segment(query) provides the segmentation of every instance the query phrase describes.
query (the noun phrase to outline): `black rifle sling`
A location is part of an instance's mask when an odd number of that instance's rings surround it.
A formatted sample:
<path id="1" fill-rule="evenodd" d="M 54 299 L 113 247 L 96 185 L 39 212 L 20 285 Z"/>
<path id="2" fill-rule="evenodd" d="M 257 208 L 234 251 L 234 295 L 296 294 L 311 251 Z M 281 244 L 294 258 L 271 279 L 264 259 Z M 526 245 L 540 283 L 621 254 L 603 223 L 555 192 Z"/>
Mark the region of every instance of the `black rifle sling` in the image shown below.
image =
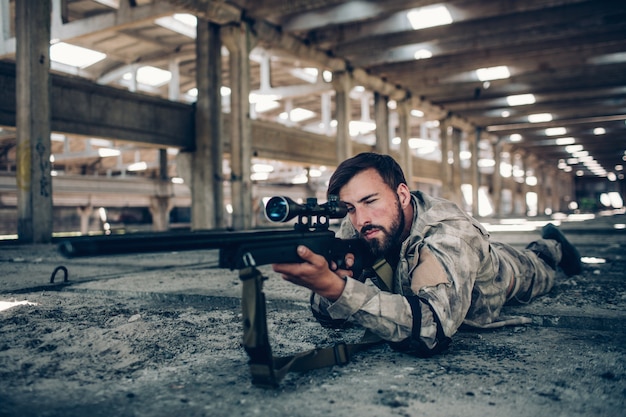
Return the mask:
<path id="1" fill-rule="evenodd" d="M 376 275 L 372 280 L 381 290 L 389 292 L 393 292 L 393 276 L 394 272 L 391 266 L 384 257 L 380 257 L 372 266 L 372 269 Z"/>
<path id="2" fill-rule="evenodd" d="M 249 366 L 253 384 L 258 386 L 275 388 L 289 371 L 300 372 L 336 365 L 343 365 L 349 362 L 351 355 L 380 343 L 382 340 L 367 331 L 359 343 L 339 343 L 331 347 L 319 348 L 284 357 L 273 357 L 269 341 L 267 327 L 265 295 L 262 290 L 262 284 L 266 278 L 254 266 L 240 270 L 240 277 L 243 286 L 242 295 L 243 345 L 250 359 Z"/>

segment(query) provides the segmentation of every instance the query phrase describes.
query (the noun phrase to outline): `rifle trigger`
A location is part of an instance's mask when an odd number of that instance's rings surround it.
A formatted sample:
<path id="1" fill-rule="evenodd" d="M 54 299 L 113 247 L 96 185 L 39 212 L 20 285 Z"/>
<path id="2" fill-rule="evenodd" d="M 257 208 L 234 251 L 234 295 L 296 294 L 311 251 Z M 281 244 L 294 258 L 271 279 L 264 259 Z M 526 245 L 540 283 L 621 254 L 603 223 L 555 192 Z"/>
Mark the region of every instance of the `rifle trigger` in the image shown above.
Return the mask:
<path id="1" fill-rule="evenodd" d="M 247 252 L 243 254 L 242 259 L 243 262 L 246 267 L 254 267 L 256 266 L 256 262 L 253 256 L 250 252 Z"/>

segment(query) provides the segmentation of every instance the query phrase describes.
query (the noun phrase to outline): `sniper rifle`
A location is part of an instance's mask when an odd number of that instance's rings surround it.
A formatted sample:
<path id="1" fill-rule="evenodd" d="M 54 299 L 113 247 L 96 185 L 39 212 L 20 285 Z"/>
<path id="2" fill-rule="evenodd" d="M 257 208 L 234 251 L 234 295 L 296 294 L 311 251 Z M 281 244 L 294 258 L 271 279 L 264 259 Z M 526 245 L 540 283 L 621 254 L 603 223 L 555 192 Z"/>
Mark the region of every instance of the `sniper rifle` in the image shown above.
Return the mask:
<path id="1" fill-rule="evenodd" d="M 68 238 L 61 241 L 59 245 L 60 253 L 69 258 L 87 256 L 100 256 L 105 255 L 213 249 L 219 249 L 219 267 L 233 270 L 275 263 L 292 263 L 303 262 L 297 253 L 297 245 L 305 245 L 315 252 L 325 257 L 329 263 L 335 262 L 339 268 L 343 268 L 346 254 L 351 253 L 355 255 L 354 276 L 360 275 L 362 269 L 371 258 L 366 244 L 361 239 L 340 239 L 329 229 L 330 219 L 344 218 L 348 209 L 332 195 L 327 203 L 318 204 L 316 198 L 308 198 L 306 204 L 298 204 L 288 197 L 276 196 L 269 199 L 265 207 L 265 217 L 273 223 L 287 222 L 297 217 L 293 230 L 278 229 L 274 230 L 223 231 L 215 230 L 184 232 L 160 232 L 117 234 Z"/>
<path id="2" fill-rule="evenodd" d="M 88 256 L 191 250 L 219 249 L 219 267 L 238 271 L 242 283 L 243 345 L 250 359 L 249 363 L 253 384 L 265 387 L 277 387 L 288 371 L 302 371 L 349 362 L 350 354 L 371 346 L 371 342 L 352 344 L 340 343 L 330 348 L 320 348 L 286 357 L 273 357 L 269 341 L 267 328 L 265 296 L 262 290 L 263 281 L 268 279 L 255 267 L 275 263 L 295 263 L 303 261 L 297 254 L 297 246 L 304 245 L 327 259 L 329 265 L 334 262 L 338 268 L 345 269 L 345 256 L 350 253 L 354 255 L 353 276 L 360 277 L 363 268 L 371 267 L 374 260 L 367 245 L 361 239 L 340 239 L 329 229 L 330 219 L 344 218 L 348 208 L 334 196 L 330 196 L 327 203 L 318 204 L 316 198 L 308 198 L 305 204 L 298 204 L 288 197 L 276 196 L 268 200 L 264 210 L 267 219 L 275 223 L 287 222 L 297 217 L 293 230 L 258 230 L 227 232 L 219 231 L 167 232 L 119 234 L 66 238 L 59 243 L 59 251 L 68 258 Z"/>

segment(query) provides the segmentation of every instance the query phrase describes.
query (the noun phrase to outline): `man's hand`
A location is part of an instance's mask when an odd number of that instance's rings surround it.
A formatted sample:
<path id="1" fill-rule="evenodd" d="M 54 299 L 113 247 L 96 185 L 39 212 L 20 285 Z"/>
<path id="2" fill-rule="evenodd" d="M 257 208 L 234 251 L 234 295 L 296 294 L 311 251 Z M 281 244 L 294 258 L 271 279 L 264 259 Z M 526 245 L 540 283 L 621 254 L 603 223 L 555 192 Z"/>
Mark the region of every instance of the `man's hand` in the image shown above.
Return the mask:
<path id="1" fill-rule="evenodd" d="M 274 271 L 281 274 L 284 279 L 293 283 L 309 289 L 321 296 L 330 300 L 334 301 L 340 297 L 345 286 L 344 276 L 352 276 L 351 270 L 337 269 L 333 262 L 333 270 L 329 267 L 328 263 L 324 257 L 315 253 L 305 246 L 301 245 L 297 249 L 298 255 L 305 261 L 301 263 L 281 264 L 273 264 L 272 266 Z M 346 265 L 351 266 L 355 260 L 352 254 L 346 257 Z"/>

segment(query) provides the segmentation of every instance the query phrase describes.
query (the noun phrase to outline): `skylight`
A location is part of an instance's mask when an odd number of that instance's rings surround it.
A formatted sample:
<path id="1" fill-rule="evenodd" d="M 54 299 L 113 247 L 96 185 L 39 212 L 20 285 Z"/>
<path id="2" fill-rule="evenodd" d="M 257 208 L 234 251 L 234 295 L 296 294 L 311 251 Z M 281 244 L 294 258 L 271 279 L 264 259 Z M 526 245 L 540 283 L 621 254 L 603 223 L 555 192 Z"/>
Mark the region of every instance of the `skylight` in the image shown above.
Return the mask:
<path id="1" fill-rule="evenodd" d="M 567 131 L 565 127 L 554 127 L 545 129 L 546 136 L 556 136 L 563 135 L 567 133 Z"/>
<path id="2" fill-rule="evenodd" d="M 479 80 L 485 82 L 483 81 L 488 81 L 500 79 L 506 79 L 510 77 L 510 73 L 507 66 L 496 66 L 494 67 L 480 68 L 476 70 L 476 74 Z"/>
<path id="3" fill-rule="evenodd" d="M 119 149 L 103 148 L 99 148 L 98 151 L 98 155 L 101 157 L 108 157 L 117 156 L 121 155 L 121 151 Z"/>
<path id="4" fill-rule="evenodd" d="M 375 130 L 377 125 L 371 121 L 367 121 L 355 120 L 349 122 L 349 131 L 351 136 L 366 135 Z"/>
<path id="5" fill-rule="evenodd" d="M 254 108 L 256 112 L 261 113 L 276 109 L 280 107 L 280 103 L 277 101 L 269 99 L 264 99 L 266 100 L 260 100 L 253 103 L 254 104 Z"/>
<path id="6" fill-rule="evenodd" d="M 279 117 L 284 120 L 289 120 L 294 122 L 298 122 L 309 119 L 315 116 L 315 113 L 309 110 L 301 108 L 296 108 L 287 113 L 288 112 L 281 113 Z"/>
<path id="7" fill-rule="evenodd" d="M 151 66 L 142 66 L 137 71 L 137 82 L 148 86 L 157 87 L 162 85 L 170 81 L 171 77 L 171 72 L 164 70 Z M 133 75 L 129 72 L 122 77 L 126 80 L 130 80 Z"/>
<path id="8" fill-rule="evenodd" d="M 127 168 L 128 171 L 140 171 L 148 169 L 146 168 L 148 167 L 146 162 L 140 161 L 142 162 L 138 162 L 130 164 Z"/>
<path id="9" fill-rule="evenodd" d="M 548 122 L 552 120 L 552 115 L 548 113 L 540 113 L 536 114 L 532 114 L 528 116 L 528 118 L 529 122 L 534 123 Z"/>
<path id="10" fill-rule="evenodd" d="M 414 30 L 450 24 L 454 21 L 453 20 L 447 8 L 443 5 L 432 5 L 411 10 L 407 13 L 407 17 L 411 25 Z"/>
<path id="11" fill-rule="evenodd" d="M 197 18 L 193 14 L 185 13 L 178 13 L 173 15 L 174 19 L 183 23 L 189 26 L 196 27 L 197 25 Z"/>
<path id="12" fill-rule="evenodd" d="M 432 57 L 432 53 L 430 50 L 423 48 L 424 49 L 420 49 L 414 53 L 414 59 L 417 60 L 423 59 L 427 59 Z"/>
<path id="13" fill-rule="evenodd" d="M 408 140 L 408 144 L 411 149 L 416 149 L 418 154 L 427 154 L 436 151 L 437 147 L 437 143 L 433 140 L 429 139 L 417 138 L 411 138 Z"/>
<path id="14" fill-rule="evenodd" d="M 584 145 L 569 145 L 571 146 L 566 146 L 565 151 L 571 154 L 581 151 L 584 149 L 583 146 Z"/>
<path id="15" fill-rule="evenodd" d="M 179 13 L 181 14 L 175 14 L 171 16 L 162 17 L 155 20 L 155 23 L 160 26 L 173 31 L 179 33 L 192 39 L 196 39 L 196 34 L 197 18 L 191 14 Z"/>
<path id="16" fill-rule="evenodd" d="M 295 68 L 290 71 L 291 74 L 300 79 L 307 82 L 312 84 L 316 82 L 318 78 L 319 71 L 317 68 L 309 67 L 304 68 Z"/>
<path id="17" fill-rule="evenodd" d="M 526 105 L 535 103 L 535 98 L 533 94 L 519 94 L 521 95 L 517 95 L 507 96 L 507 103 L 511 106 L 515 106 Z"/>
<path id="18" fill-rule="evenodd" d="M 557 138 L 556 140 L 556 144 L 559 145 L 571 145 L 575 143 L 575 138 L 571 137 L 564 137 L 562 138 Z"/>
<path id="19" fill-rule="evenodd" d="M 50 60 L 63 64 L 83 69 L 92 65 L 106 58 L 106 54 L 97 51 L 61 42 L 50 45 Z"/>

